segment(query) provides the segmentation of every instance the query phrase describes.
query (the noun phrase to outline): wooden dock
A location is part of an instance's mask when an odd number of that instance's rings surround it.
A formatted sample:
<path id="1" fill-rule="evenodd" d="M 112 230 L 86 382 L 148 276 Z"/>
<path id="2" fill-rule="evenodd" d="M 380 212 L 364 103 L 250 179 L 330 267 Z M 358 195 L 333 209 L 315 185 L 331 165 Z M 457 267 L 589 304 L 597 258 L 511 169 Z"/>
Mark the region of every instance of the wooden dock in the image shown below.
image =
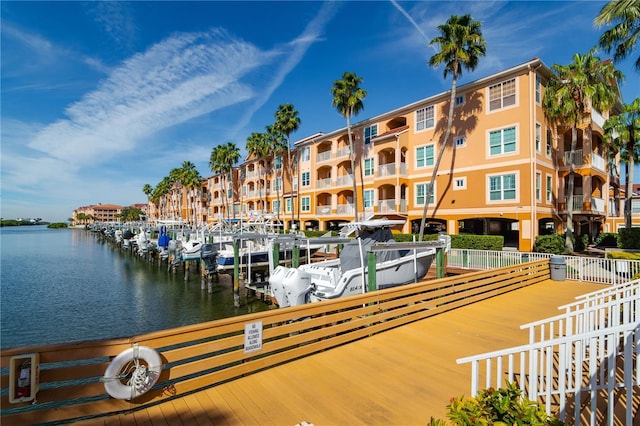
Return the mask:
<path id="1" fill-rule="evenodd" d="M 215 386 L 211 388 L 134 412 L 76 423 L 90 425 L 294 425 L 304 421 L 316 425 L 426 425 L 431 417 L 444 418 L 450 397 L 470 394 L 470 366 L 455 364 L 458 358 L 526 343 L 528 338 L 526 331 L 518 329 L 520 324 L 558 314 L 557 306 L 573 301 L 575 296 L 599 289 L 602 285 L 566 281 L 562 282 L 548 280 L 386 331 L 382 333 Z"/>

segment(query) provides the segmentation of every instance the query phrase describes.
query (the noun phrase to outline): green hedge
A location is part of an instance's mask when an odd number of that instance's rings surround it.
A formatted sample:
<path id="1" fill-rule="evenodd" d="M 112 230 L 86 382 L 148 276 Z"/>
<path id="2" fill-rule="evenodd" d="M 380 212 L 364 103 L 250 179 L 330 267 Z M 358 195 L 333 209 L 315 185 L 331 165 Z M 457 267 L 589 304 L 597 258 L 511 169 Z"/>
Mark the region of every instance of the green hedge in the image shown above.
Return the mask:
<path id="1" fill-rule="evenodd" d="M 619 231 L 618 246 L 619 248 L 628 249 L 640 249 L 640 228 L 621 228 Z"/>
<path id="2" fill-rule="evenodd" d="M 504 244 L 504 237 L 497 235 L 481 235 L 463 234 L 461 235 L 451 235 L 451 248 L 458 249 L 468 249 L 487 250 L 502 251 Z M 415 239 L 417 242 L 419 235 L 415 234 L 394 234 L 394 239 L 399 242 L 411 242 Z M 428 234 L 423 237 L 423 241 L 436 241 L 438 238 L 438 234 Z"/>
<path id="3" fill-rule="evenodd" d="M 563 235 L 557 234 L 550 235 L 542 235 L 537 237 L 533 249 L 534 252 L 556 254 L 560 254 L 564 253 L 565 249 L 565 239 Z"/>

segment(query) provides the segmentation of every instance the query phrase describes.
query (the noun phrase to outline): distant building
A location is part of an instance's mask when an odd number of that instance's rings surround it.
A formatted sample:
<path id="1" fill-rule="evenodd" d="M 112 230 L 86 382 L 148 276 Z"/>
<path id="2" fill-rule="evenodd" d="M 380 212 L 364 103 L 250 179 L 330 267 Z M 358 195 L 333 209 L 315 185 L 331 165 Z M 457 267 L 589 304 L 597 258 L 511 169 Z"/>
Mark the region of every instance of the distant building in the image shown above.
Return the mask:
<path id="1" fill-rule="evenodd" d="M 113 204 L 107 204 L 97 203 L 99 204 L 80 207 L 73 211 L 72 219 L 75 224 L 107 223 L 112 222 L 118 222 L 120 214 L 124 206 Z"/>

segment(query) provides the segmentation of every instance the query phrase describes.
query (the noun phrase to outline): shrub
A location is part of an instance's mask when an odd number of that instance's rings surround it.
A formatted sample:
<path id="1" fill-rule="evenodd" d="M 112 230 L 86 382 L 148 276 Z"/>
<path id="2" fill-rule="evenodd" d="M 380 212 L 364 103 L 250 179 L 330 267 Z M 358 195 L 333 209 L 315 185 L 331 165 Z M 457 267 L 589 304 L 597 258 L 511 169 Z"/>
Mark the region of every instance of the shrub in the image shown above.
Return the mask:
<path id="1" fill-rule="evenodd" d="M 606 247 L 618 247 L 618 234 L 612 233 L 602 233 L 597 236 L 594 242 L 596 245 Z"/>
<path id="2" fill-rule="evenodd" d="M 619 251 L 607 251 L 606 256 L 607 259 L 611 259 L 632 260 L 640 260 L 640 253 L 625 252 Z"/>
<path id="3" fill-rule="evenodd" d="M 589 242 L 589 237 L 586 233 L 580 236 L 575 236 L 575 233 L 573 238 L 574 244 L 574 251 L 577 252 L 583 252 L 586 248 Z"/>
<path id="4" fill-rule="evenodd" d="M 565 249 L 565 242 L 564 237 L 559 234 L 553 234 L 551 235 L 545 235 L 537 236 L 536 239 L 533 250 L 535 252 L 555 254 L 560 254 L 564 253 Z"/>
<path id="5" fill-rule="evenodd" d="M 619 248 L 628 249 L 640 249 L 640 228 L 621 228 L 619 231 L 618 246 Z"/>
<path id="6" fill-rule="evenodd" d="M 562 425 L 563 423 L 547 414 L 541 405 L 522 396 L 522 391 L 514 384 L 506 383 L 506 388 L 495 389 L 491 388 L 479 391 L 475 398 L 454 397 L 447 407 L 448 411 L 447 417 L 456 425 Z M 434 426 L 447 424 L 443 421 L 431 418 L 430 425 Z"/>
<path id="7" fill-rule="evenodd" d="M 58 228 L 67 228 L 68 226 L 66 223 L 58 222 L 54 223 L 52 223 L 47 226 L 47 228 L 57 229 Z"/>
<path id="8" fill-rule="evenodd" d="M 451 248 L 458 249 L 466 249 L 489 250 L 502 251 L 504 244 L 504 237 L 500 235 L 486 235 L 462 234 L 460 235 L 451 235 Z M 414 238 L 417 242 L 419 235 L 413 234 L 394 234 L 394 239 L 399 242 L 412 242 Z M 436 241 L 438 238 L 438 234 L 425 234 L 423 237 L 423 241 Z"/>

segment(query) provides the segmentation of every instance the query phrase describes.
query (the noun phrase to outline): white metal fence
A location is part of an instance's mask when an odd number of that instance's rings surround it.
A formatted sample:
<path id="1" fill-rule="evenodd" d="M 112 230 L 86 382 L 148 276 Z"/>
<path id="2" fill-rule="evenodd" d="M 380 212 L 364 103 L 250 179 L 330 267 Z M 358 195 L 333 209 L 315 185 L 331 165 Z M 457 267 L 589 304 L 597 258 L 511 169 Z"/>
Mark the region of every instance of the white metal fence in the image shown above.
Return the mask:
<path id="1" fill-rule="evenodd" d="M 571 420 L 572 424 L 580 425 L 582 410 L 588 409 L 589 424 L 594 425 L 602 423 L 611 425 L 616 424 L 614 420 L 616 401 L 624 400 L 624 424 L 633 425 L 633 389 L 640 384 L 640 326 L 637 322 L 587 333 L 568 336 L 460 359 L 456 360 L 458 364 L 471 363 L 471 393 L 474 397 L 480 388 L 481 374 L 484 373 L 485 378 L 482 388 L 497 387 L 504 385 L 505 381 L 516 382 L 527 398 L 543 403 L 547 414 L 555 413 L 561 421 Z M 606 422 L 597 421 L 599 395 L 606 392 Z M 584 407 L 582 403 L 585 397 L 589 398 L 590 404 Z M 623 389 L 623 395 L 616 395 L 615 391 Z M 573 406 L 573 414 L 567 411 Z"/>
<path id="2" fill-rule="evenodd" d="M 640 273 L 640 261 L 636 260 L 609 259 L 578 256 L 562 256 L 566 270 L 566 279 L 571 280 L 607 284 L 616 284 L 629 282 L 635 274 Z M 508 251 L 495 251 L 464 249 L 451 249 L 447 257 L 447 266 L 475 270 L 484 270 L 521 263 L 546 259 L 550 259 L 554 255 L 543 253 Z"/>

